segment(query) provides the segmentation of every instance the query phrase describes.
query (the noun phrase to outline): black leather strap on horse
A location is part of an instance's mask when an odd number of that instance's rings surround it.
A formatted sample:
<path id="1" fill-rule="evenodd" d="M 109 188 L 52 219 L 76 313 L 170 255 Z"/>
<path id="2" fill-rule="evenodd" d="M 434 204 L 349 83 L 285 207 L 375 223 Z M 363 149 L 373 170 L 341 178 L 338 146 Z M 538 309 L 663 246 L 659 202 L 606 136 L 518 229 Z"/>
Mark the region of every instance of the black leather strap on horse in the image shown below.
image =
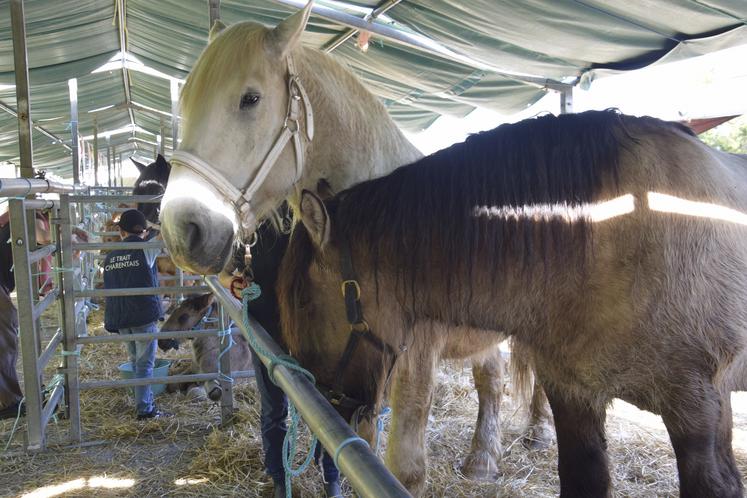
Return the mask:
<path id="1" fill-rule="evenodd" d="M 341 237 L 341 272 L 343 280 L 341 288 L 345 303 L 347 319 L 351 327 L 351 332 L 341 357 L 336 367 L 335 376 L 335 382 L 331 389 L 323 389 L 325 397 L 334 405 L 347 409 L 354 409 L 365 405 L 364 402 L 348 396 L 343 392 L 343 383 L 344 375 L 351 360 L 362 339 L 375 347 L 383 354 L 389 354 L 392 359 L 390 365 L 389 374 L 393 368 L 397 357 L 396 351 L 387 343 L 372 333 L 368 324 L 364 318 L 360 301 L 361 291 L 354 269 L 349 245 L 346 238 Z"/>

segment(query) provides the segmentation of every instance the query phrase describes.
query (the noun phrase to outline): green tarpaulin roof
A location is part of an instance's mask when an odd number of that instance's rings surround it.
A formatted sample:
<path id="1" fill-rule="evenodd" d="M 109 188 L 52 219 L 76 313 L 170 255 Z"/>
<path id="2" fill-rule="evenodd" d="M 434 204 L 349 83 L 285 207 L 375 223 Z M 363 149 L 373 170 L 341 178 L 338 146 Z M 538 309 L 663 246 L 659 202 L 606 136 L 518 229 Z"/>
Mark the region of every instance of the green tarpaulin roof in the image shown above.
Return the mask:
<path id="1" fill-rule="evenodd" d="M 747 1 L 741 0 L 503 0 L 403 0 L 375 22 L 435 41 L 458 55 L 450 58 L 374 35 L 366 53 L 359 50 L 355 36 L 330 53 L 351 68 L 384 103 L 400 126 L 411 131 L 427 128 L 439 115 L 464 116 L 478 106 L 508 114 L 520 111 L 540 99 L 548 90 L 535 82 L 543 80 L 583 85 L 600 75 L 688 57 L 747 43 Z M 117 5 L 124 5 L 125 51 L 147 66 L 173 78 L 183 79 L 207 42 L 208 8 L 206 0 L 26 0 L 25 7 L 30 71 L 32 120 L 49 133 L 34 130 L 34 167 L 71 176 L 70 150 L 50 135 L 70 144 L 68 78 L 78 78 L 79 122 L 81 136 L 93 135 L 93 110 L 114 106 L 96 114 L 101 146 L 105 133 L 132 125 L 126 102 L 139 105 L 132 113 L 136 130 L 112 135 L 109 143 L 128 153 L 138 150 L 149 156 L 163 123 L 171 137 L 169 80 L 133 70 L 128 71 L 130 95 L 126 95 L 121 69 L 89 74 L 121 52 Z M 273 0 L 223 1 L 220 16 L 228 24 L 248 19 L 273 25 L 296 10 Z M 14 85 L 12 44 L 9 1 L 0 0 L 0 85 Z M 314 14 L 303 40 L 308 46 L 323 48 L 349 28 Z M 17 121 L 10 113 L 0 110 L 0 161 L 18 162 Z M 362 17 L 382 2 L 364 1 L 337 2 L 318 0 L 317 4 Z M 0 103 L 15 109 L 15 88 L 0 86 Z"/>

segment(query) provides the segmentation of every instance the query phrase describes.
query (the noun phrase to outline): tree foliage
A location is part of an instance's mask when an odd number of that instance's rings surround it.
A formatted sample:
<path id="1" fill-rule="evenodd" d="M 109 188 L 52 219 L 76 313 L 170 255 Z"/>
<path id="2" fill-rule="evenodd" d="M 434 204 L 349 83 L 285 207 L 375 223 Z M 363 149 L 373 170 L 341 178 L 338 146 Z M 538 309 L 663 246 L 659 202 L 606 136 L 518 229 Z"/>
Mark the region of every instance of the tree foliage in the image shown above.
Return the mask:
<path id="1" fill-rule="evenodd" d="M 744 115 L 727 122 L 700 135 L 700 139 L 705 143 L 710 146 L 725 152 L 747 154 L 747 115 Z"/>

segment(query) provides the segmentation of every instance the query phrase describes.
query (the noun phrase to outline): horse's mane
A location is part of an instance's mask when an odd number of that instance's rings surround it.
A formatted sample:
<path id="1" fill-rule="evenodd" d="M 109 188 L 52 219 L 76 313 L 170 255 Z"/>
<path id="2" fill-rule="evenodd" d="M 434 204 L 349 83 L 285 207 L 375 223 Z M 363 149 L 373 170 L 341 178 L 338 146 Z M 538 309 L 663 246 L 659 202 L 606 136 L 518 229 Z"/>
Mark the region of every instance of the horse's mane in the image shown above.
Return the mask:
<path id="1" fill-rule="evenodd" d="M 410 299 L 415 299 L 415 288 L 427 289 L 433 286 L 461 288 L 477 274 L 489 275 L 495 283 L 510 269 L 546 267 L 554 259 L 571 264 L 585 261 L 591 238 L 591 223 L 584 217 L 570 222 L 562 217 L 502 216 L 479 216 L 479 208 L 518 212 L 525 206 L 550 205 L 573 206 L 609 199 L 618 195 L 620 149 L 632 147 L 637 140 L 629 133 L 632 127 L 674 129 L 675 125 L 650 118 L 634 118 L 611 111 L 591 111 L 579 114 L 538 117 L 473 135 L 466 140 L 377 179 L 359 184 L 339 194 L 326 204 L 332 221 L 332 238 L 338 242 L 344 237 L 352 246 L 356 265 L 374 268 L 377 273 L 385 268 L 400 280 L 399 290 L 405 290 Z M 306 239 L 306 248 L 297 247 L 291 256 L 299 259 L 294 270 L 303 276 L 310 259 L 302 253 L 311 250 Z M 303 289 L 295 287 L 294 296 L 303 300 Z"/>

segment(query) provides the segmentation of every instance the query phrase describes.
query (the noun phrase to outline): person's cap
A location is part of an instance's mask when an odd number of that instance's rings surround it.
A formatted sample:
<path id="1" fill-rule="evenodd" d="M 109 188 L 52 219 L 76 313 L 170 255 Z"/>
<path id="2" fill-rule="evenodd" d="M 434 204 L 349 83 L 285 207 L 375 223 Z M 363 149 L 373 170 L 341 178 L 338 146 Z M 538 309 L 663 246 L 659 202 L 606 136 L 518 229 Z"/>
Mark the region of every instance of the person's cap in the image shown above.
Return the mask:
<path id="1" fill-rule="evenodd" d="M 122 214 L 117 224 L 121 229 L 129 233 L 140 234 L 146 229 L 147 225 L 146 219 L 143 213 L 136 209 L 131 209 L 122 213 Z"/>

